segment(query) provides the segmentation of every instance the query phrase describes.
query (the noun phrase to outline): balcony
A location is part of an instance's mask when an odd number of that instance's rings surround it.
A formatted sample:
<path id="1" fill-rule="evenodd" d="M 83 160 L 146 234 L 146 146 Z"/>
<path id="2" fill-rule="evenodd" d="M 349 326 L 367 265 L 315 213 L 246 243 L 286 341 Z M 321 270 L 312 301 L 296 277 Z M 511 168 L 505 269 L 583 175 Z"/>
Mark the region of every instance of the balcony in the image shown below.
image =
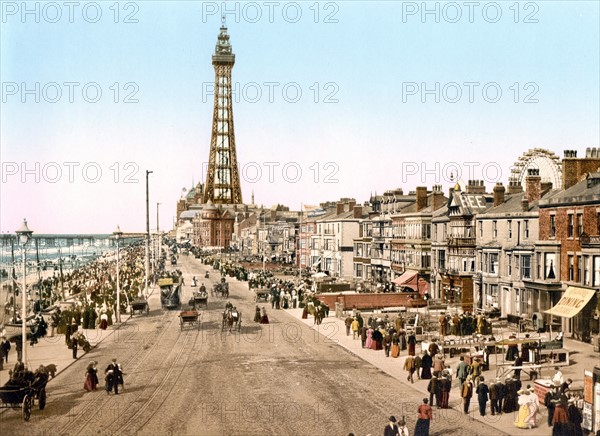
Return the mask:
<path id="1" fill-rule="evenodd" d="M 449 236 L 448 239 L 448 246 L 470 246 L 475 247 L 476 245 L 476 239 L 473 237 L 461 237 Z"/>
<path id="2" fill-rule="evenodd" d="M 591 248 L 600 247 L 600 235 L 587 235 L 586 233 L 582 233 L 580 236 L 580 241 L 582 248 Z"/>

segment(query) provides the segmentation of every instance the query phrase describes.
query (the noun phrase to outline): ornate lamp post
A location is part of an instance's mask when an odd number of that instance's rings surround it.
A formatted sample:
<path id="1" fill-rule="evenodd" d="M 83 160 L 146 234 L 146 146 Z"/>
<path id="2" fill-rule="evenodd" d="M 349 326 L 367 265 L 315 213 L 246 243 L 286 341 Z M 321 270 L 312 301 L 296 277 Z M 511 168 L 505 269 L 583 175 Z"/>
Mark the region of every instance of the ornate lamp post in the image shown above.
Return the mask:
<path id="1" fill-rule="evenodd" d="M 28 228 L 26 219 L 25 218 L 23 224 L 16 232 L 16 233 L 22 246 L 22 270 L 23 274 L 22 279 L 22 351 L 22 361 L 23 363 L 27 362 L 27 341 L 26 324 L 27 320 L 26 299 L 26 246 L 30 239 L 33 232 Z"/>
<path id="2" fill-rule="evenodd" d="M 116 298 L 117 303 L 116 316 L 115 318 L 116 322 L 120 323 L 120 290 L 119 269 L 120 271 L 119 264 L 119 241 L 123 234 L 118 224 L 116 230 L 112 233 L 117 243 L 116 271 L 117 291 L 117 300 Z"/>

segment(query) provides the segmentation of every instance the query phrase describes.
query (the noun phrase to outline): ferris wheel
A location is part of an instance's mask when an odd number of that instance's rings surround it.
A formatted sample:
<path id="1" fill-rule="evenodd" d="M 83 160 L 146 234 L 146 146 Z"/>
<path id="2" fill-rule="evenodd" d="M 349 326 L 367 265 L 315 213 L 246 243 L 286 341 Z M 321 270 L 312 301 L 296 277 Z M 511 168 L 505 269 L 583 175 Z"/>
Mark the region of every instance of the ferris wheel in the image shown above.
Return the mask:
<path id="1" fill-rule="evenodd" d="M 516 180 L 525 188 L 526 177 L 529 169 L 538 169 L 542 182 L 551 182 L 554 189 L 562 187 L 562 168 L 560 158 L 554 152 L 540 148 L 535 148 L 523 153 L 511 168 L 511 180 Z"/>

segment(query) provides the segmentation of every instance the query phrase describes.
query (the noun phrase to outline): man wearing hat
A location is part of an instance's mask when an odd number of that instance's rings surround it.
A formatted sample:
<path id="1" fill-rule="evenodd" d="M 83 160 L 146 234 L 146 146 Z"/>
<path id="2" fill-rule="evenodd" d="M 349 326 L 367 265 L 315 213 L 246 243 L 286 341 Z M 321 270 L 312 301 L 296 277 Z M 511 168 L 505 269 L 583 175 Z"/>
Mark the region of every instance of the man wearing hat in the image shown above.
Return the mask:
<path id="1" fill-rule="evenodd" d="M 384 436 L 398 436 L 400 435 L 398 425 L 396 424 L 397 420 L 394 416 L 390 416 L 389 421 L 390 421 L 388 425 L 387 424 L 384 430 Z"/>
<path id="2" fill-rule="evenodd" d="M 116 358 L 113 358 L 111 363 L 107 367 L 105 371 L 106 377 L 106 389 L 108 395 L 114 388 L 114 393 L 118 395 L 118 384 L 119 378 L 122 374 Z"/>

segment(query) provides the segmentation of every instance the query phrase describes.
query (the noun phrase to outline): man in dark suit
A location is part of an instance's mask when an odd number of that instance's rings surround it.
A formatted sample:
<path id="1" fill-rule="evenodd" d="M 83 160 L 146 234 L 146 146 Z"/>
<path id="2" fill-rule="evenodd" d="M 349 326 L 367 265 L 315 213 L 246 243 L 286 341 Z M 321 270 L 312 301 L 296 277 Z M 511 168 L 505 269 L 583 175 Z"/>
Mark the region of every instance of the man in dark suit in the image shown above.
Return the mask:
<path id="1" fill-rule="evenodd" d="M 485 384 L 483 375 L 479 377 L 480 382 L 476 389 L 477 397 L 478 395 L 479 411 L 481 416 L 485 416 L 486 409 L 486 405 L 488 400 L 489 389 L 487 385 Z"/>
<path id="2" fill-rule="evenodd" d="M 384 432 L 384 436 L 398 436 L 399 434 L 399 429 L 397 424 L 396 423 L 397 419 L 393 416 L 392 415 L 389 419 L 389 424 L 385 426 Z"/>
<path id="3" fill-rule="evenodd" d="M 114 389 L 114 393 L 118 395 L 118 387 L 119 383 L 118 382 L 121 372 L 117 363 L 117 359 L 113 358 L 111 363 L 107 367 L 105 371 L 106 377 L 106 390 L 108 394 Z"/>

